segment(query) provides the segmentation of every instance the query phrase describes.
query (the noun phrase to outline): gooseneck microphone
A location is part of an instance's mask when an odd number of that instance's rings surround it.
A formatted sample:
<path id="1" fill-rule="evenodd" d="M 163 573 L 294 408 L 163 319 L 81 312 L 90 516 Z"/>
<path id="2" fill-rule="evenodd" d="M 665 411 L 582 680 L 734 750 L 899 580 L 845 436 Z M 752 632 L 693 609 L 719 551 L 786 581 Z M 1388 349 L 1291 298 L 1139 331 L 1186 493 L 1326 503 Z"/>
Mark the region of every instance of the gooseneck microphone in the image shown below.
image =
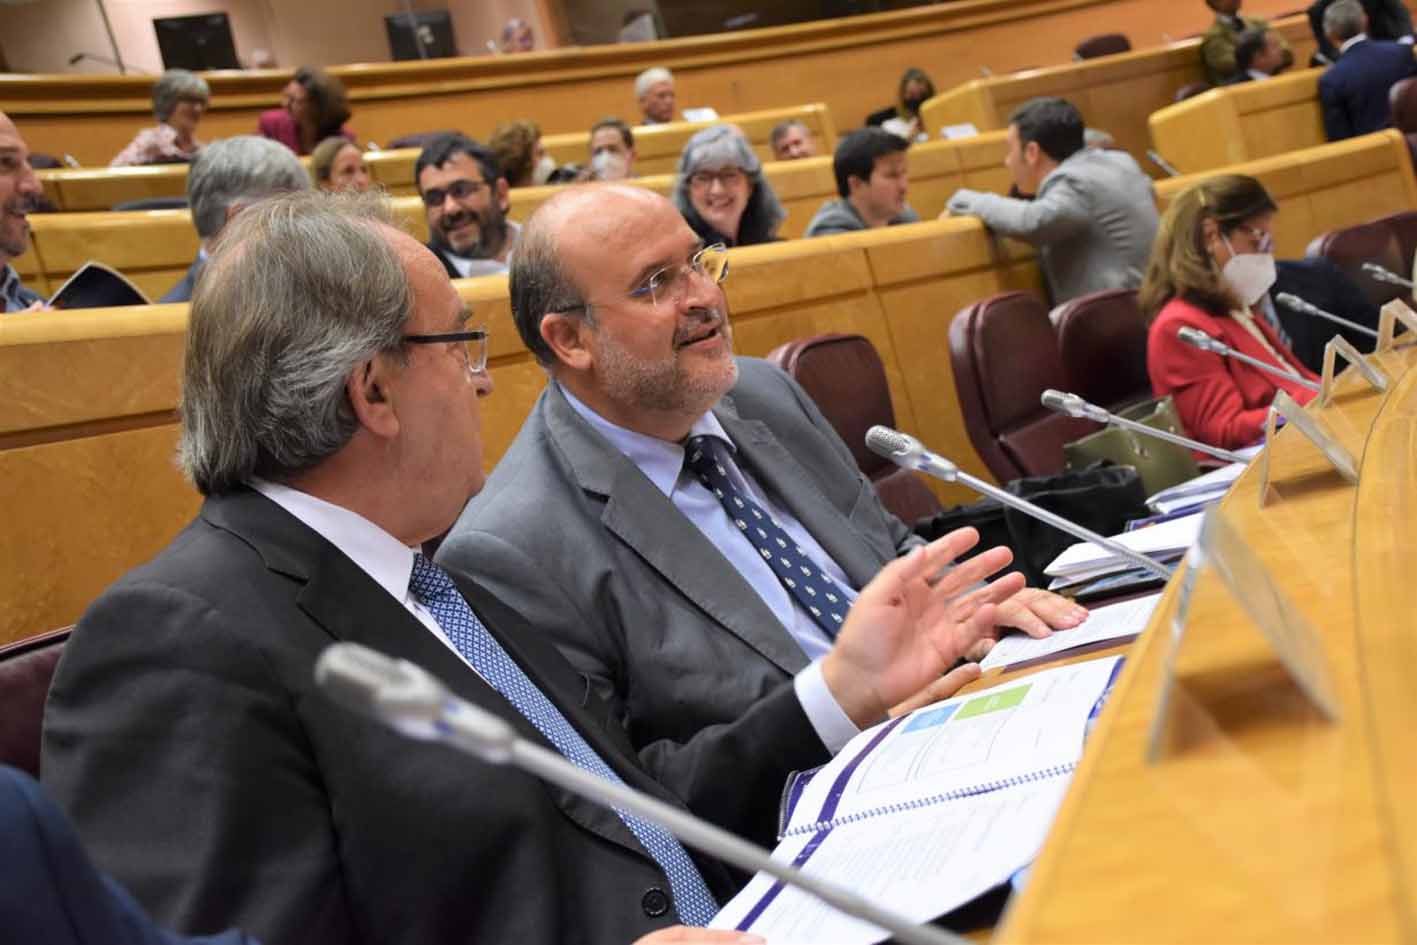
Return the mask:
<path id="1" fill-rule="evenodd" d="M 1049 409 L 1068 416 L 1121 427 L 1148 436 L 1211 455 L 1228 462 L 1248 462 L 1240 454 L 1204 443 L 1115 414 L 1089 402 L 1078 395 L 1050 389 L 1041 394 L 1041 403 Z"/>
<path id="2" fill-rule="evenodd" d="M 1182 176 L 1179 170 L 1154 149 L 1150 149 L 1146 151 L 1147 157 L 1160 168 L 1170 177 L 1175 177 Z"/>
<path id="3" fill-rule="evenodd" d="M 915 438 L 886 426 L 876 425 L 868 430 L 865 440 L 868 449 L 904 468 L 919 471 L 947 482 L 957 482 L 1079 539 L 1099 546 L 1165 580 L 1172 576 L 1173 569 L 1112 539 L 1092 531 L 1054 513 L 960 470 L 957 465 L 928 450 Z"/>
<path id="4" fill-rule="evenodd" d="M 1320 390 L 1320 384 L 1308 380 L 1297 373 L 1266 362 L 1238 351 L 1226 344 L 1198 329 L 1190 326 L 1184 326 L 1178 329 L 1177 335 L 1180 340 L 1201 350 L 1222 356 L 1236 359 L 1268 373 L 1278 376 L 1316 392 Z"/>
<path id="5" fill-rule="evenodd" d="M 968 945 L 967 940 L 945 930 L 917 923 L 874 905 L 853 892 L 773 860 L 766 851 L 680 809 L 621 784 L 612 783 L 573 764 L 557 752 L 522 739 L 507 722 L 453 695 L 438 679 L 420 667 L 355 643 L 337 643 L 325 648 L 315 664 L 315 682 L 340 705 L 385 724 L 409 738 L 446 744 L 494 764 L 516 766 L 542 779 L 609 807 L 627 811 L 664 827 L 687 844 L 750 873 L 763 872 L 807 892 L 847 914 L 887 930 L 896 940 L 914 945 Z"/>
<path id="6" fill-rule="evenodd" d="M 1314 317 L 1325 319 L 1343 327 L 1376 339 L 1379 335 L 1376 330 L 1357 323 L 1326 311 L 1291 293 L 1281 292 L 1276 294 L 1275 300 L 1294 311 Z"/>
<path id="7" fill-rule="evenodd" d="M 1410 290 L 1417 288 L 1411 280 L 1401 277 L 1375 262 L 1364 262 L 1361 267 L 1363 271 L 1375 280 Z"/>

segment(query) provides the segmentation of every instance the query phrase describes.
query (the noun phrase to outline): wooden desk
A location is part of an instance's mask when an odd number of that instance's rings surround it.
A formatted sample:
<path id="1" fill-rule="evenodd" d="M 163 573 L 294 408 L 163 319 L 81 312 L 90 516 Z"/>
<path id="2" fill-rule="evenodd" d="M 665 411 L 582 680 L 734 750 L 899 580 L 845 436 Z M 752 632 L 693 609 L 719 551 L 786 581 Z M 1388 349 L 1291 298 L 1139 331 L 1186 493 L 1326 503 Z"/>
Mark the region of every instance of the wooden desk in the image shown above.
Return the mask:
<path id="1" fill-rule="evenodd" d="M 1221 504 L 1220 512 L 1244 535 L 1281 587 L 1317 628 L 1342 709 L 1341 721 L 1329 724 L 1304 700 L 1256 629 L 1210 570 L 1199 576 L 1179 658 L 1169 754 L 1155 765 L 1145 762 L 1146 743 L 1166 660 L 1178 582 L 1173 581 L 1146 632 L 1135 645 L 1026 889 L 1012 904 L 996 939 L 1011 942 L 1255 942 L 1412 941 L 1417 929 L 1412 868 L 1417 851 L 1417 824 L 1409 798 L 1417 768 L 1412 719 L 1417 717 L 1417 621 L 1403 596 L 1413 556 L 1417 457 L 1417 350 L 1384 355 L 1381 362 L 1400 380 L 1386 397 L 1362 390 L 1347 377 L 1334 404 L 1317 411 L 1363 462 L 1359 486 L 1346 485 L 1295 430 L 1283 430 L 1271 448 L 1278 501 L 1263 509 L 1258 506 L 1259 469 L 1252 465 Z"/>

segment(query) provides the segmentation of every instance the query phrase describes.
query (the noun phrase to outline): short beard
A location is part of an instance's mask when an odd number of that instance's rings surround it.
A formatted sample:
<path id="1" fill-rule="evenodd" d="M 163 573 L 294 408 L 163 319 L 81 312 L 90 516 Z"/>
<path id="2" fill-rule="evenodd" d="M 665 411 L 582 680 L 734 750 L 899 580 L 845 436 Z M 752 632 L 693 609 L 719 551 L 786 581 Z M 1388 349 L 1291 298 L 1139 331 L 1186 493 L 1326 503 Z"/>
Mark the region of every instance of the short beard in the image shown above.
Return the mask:
<path id="1" fill-rule="evenodd" d="M 726 376 L 706 375 L 686 375 L 678 357 L 678 348 L 665 358 L 649 361 L 631 355 L 609 335 L 596 328 L 599 344 L 596 352 L 597 372 L 605 394 L 613 402 L 632 405 L 638 409 L 669 413 L 700 414 L 707 412 L 737 381 L 737 365 L 730 355 L 725 366 Z M 731 332 L 725 317 L 720 323 L 725 341 L 731 345 Z"/>
<path id="2" fill-rule="evenodd" d="M 505 246 L 508 233 L 508 228 L 505 214 L 497 207 L 491 206 L 483 213 L 470 213 L 478 225 L 478 235 L 476 241 L 465 250 L 460 250 L 453 246 L 444 231 L 440 229 L 434 234 L 434 240 L 440 247 L 453 254 L 470 259 L 490 259 L 498 255 Z"/>

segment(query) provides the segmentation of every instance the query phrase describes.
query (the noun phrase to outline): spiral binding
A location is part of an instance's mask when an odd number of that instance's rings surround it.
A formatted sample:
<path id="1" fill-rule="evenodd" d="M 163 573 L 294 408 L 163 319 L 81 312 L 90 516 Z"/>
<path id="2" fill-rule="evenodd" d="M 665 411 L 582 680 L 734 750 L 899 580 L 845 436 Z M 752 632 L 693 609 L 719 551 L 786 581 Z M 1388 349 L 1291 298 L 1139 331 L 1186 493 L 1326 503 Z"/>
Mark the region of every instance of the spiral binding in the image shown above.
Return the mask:
<path id="1" fill-rule="evenodd" d="M 985 782 L 981 784 L 897 803 L 871 808 L 829 820 L 800 825 L 779 835 L 778 840 L 811 834 L 885 815 L 915 810 L 949 801 L 964 799 L 1013 787 L 1036 782 L 1070 773 L 1076 768 L 1076 763 L 1069 762 L 1014 777 Z"/>

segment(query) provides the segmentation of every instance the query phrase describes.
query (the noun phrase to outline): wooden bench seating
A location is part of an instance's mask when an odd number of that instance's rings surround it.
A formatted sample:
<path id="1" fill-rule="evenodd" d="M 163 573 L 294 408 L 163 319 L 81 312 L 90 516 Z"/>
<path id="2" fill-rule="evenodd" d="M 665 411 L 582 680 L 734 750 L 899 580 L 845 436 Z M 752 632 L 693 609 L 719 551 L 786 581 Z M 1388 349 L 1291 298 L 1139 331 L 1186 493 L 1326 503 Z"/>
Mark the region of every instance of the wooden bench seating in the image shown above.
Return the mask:
<path id="1" fill-rule="evenodd" d="M 158 550 L 196 510 L 198 498 L 172 464 L 177 432 L 175 417 L 187 309 L 186 305 L 11 315 L 0 321 L 0 478 L 22 502 L 15 503 L 0 564 L 0 588 L 8 605 L 0 615 L 0 643 L 72 621 L 105 585 Z M 1040 276 L 1027 247 L 996 244 L 975 220 L 953 219 L 834 237 L 735 249 L 727 288 L 739 352 L 759 356 L 791 338 L 827 331 L 856 331 L 872 339 L 886 364 L 899 422 L 972 471 L 984 474 L 958 418 L 944 340 L 951 315 L 969 301 L 1008 288 L 1039 287 Z M 497 389 L 484 408 L 485 454 L 489 466 L 505 451 L 544 383 L 544 373 L 521 343 L 511 320 L 505 275 L 454 283 L 491 330 L 490 368 Z"/>
<path id="2" fill-rule="evenodd" d="M 1204 81 L 1197 38 L 1167 45 L 1063 65 L 974 79 L 940 94 L 923 104 L 921 112 L 926 129 L 935 137 L 946 126 L 969 122 L 981 130 L 1006 129 L 1009 116 L 1022 103 L 1037 96 L 1062 96 L 1077 105 L 1089 126 L 1106 131 L 1154 175 L 1161 173 L 1145 159 L 1145 151 L 1150 146 L 1147 124 L 1150 115 L 1171 105 L 1178 90 L 1189 83 Z M 1296 16 L 1274 22 L 1291 44 L 1297 63 L 1307 62 L 1315 47 L 1306 17 Z M 1207 139 L 1216 137 L 1216 130 L 1208 127 L 1204 134 Z"/>
<path id="3" fill-rule="evenodd" d="M 42 214 L 31 217 L 34 249 L 16 262 L 23 279 L 38 291 L 48 295 L 89 259 L 98 259 L 127 274 L 152 299 L 158 298 L 181 279 L 197 253 L 198 241 L 187 210 Z M 910 152 L 911 204 L 926 220 L 939 215 L 949 195 L 962 186 L 1002 192 L 1009 183 L 1002 162 L 1006 147 L 1003 133 L 992 133 L 962 141 L 938 141 L 913 147 Z M 831 157 L 765 163 L 765 174 L 789 214 L 780 232 L 787 239 L 800 237 L 821 203 L 837 197 Z M 562 185 L 513 189 L 509 217 L 521 223 Z M 395 212 L 407 229 L 421 240 L 427 240 L 426 217 L 416 195 L 394 196 Z M 629 182 L 668 195 L 673 191 L 673 174 L 636 178 Z"/>

